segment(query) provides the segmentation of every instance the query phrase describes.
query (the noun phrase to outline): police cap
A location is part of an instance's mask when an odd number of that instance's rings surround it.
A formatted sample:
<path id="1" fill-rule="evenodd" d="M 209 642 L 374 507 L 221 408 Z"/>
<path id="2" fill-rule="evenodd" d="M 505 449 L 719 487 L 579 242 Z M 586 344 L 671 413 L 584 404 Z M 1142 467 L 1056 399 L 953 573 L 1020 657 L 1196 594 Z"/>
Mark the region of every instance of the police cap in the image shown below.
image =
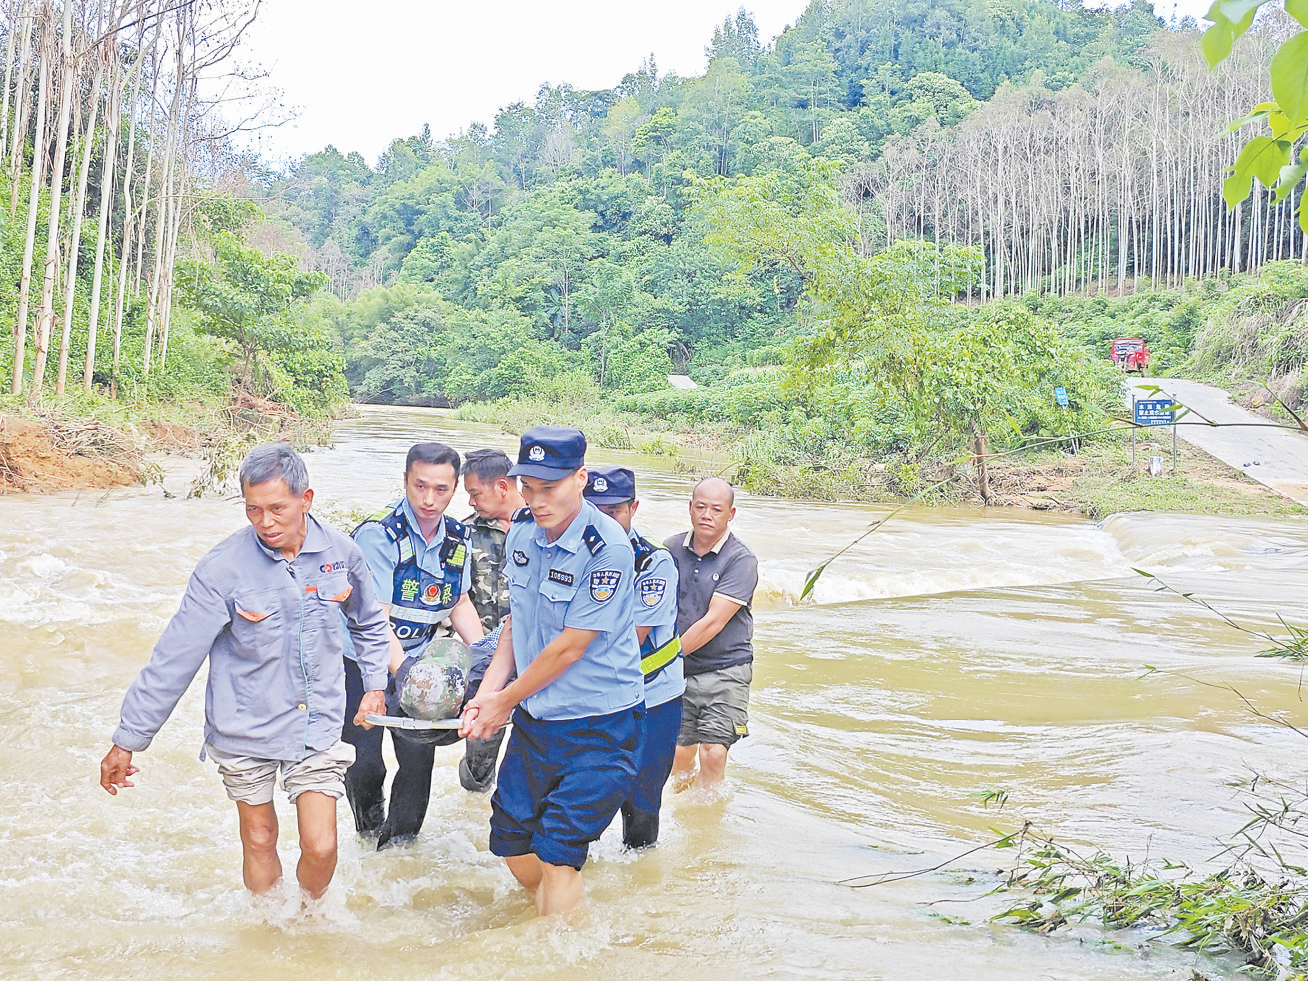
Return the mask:
<path id="1" fill-rule="evenodd" d="M 606 506 L 626 503 L 635 499 L 635 479 L 633 471 L 629 468 L 614 466 L 604 466 L 590 469 L 584 495 L 593 504 Z"/>
<path id="2" fill-rule="evenodd" d="M 521 435 L 517 464 L 509 472 L 509 476 L 528 476 L 546 480 L 557 480 L 583 467 L 586 447 L 586 438 L 580 430 L 568 427 L 548 426 L 536 426 Z"/>

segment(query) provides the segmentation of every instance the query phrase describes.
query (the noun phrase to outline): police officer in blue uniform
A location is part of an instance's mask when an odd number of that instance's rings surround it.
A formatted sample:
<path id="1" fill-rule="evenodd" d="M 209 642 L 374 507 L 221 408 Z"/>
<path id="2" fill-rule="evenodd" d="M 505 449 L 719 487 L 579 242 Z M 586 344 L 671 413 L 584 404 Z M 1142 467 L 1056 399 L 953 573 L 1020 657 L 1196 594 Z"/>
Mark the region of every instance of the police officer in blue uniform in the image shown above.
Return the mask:
<path id="1" fill-rule="evenodd" d="M 626 467 L 591 467 L 585 492 L 586 499 L 619 523 L 628 534 L 634 551 L 635 621 L 644 677 L 646 714 L 642 722 L 636 776 L 631 794 L 621 807 L 624 846 L 634 849 L 651 846 L 657 841 L 662 792 L 672 768 L 682 716 L 682 697 L 685 687 L 677 622 L 677 567 L 666 546 L 641 536 L 632 527 L 638 505 L 634 472 Z"/>
<path id="2" fill-rule="evenodd" d="M 467 528 L 444 513 L 456 489 L 460 458 L 457 452 L 443 443 L 417 443 L 407 452 L 404 497 L 371 516 L 353 534 L 367 561 L 380 601 L 390 617 L 393 685 L 401 684 L 411 657 L 420 654 L 440 623 L 447 619 L 461 638 L 471 646 L 484 635 L 480 620 L 467 594 L 470 580 L 470 538 Z M 352 723 L 354 707 L 363 693 L 360 671 L 346 650 L 347 717 L 342 738 L 356 747 L 356 761 L 346 773 L 346 791 L 359 834 L 376 834 L 378 850 L 393 841 L 411 838 L 420 830 L 428 805 L 435 746 L 439 740 L 420 742 L 395 731 L 393 741 L 398 767 L 391 789 L 390 809 L 387 815 L 383 792 L 386 771 L 382 756 L 382 728 L 363 729 Z M 447 741 L 457 741 L 457 734 L 451 731 Z"/>
<path id="3" fill-rule="evenodd" d="M 466 706 L 460 735 L 486 739 L 512 718 L 513 725 L 492 801 L 490 850 L 505 859 L 512 874 L 533 895 L 539 915 L 571 909 L 583 896 L 582 870 L 590 843 L 601 835 L 631 791 L 641 716 L 644 712 L 644 683 L 635 628 L 634 552 L 623 528 L 584 499 L 586 437 L 577 429 L 541 425 L 523 433 L 513 476 L 519 477 L 527 508 L 516 514 L 505 543 L 510 591 L 510 616 L 501 623 L 501 637 L 478 694 Z"/>

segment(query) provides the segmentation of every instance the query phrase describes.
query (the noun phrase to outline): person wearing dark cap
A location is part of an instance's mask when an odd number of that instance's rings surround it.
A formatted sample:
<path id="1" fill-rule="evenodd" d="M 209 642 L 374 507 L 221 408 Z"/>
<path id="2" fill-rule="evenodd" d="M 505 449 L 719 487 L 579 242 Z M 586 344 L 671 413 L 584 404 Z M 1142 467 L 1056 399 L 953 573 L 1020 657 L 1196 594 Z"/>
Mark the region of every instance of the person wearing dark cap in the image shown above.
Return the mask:
<path id="1" fill-rule="evenodd" d="M 644 713 L 644 686 L 634 619 L 634 553 L 624 530 L 585 499 L 585 436 L 577 429 L 541 425 L 523 434 L 513 476 L 519 477 L 527 508 L 516 516 L 506 541 L 511 615 L 500 624 L 501 637 L 476 697 L 466 705 L 460 735 L 486 740 L 512 719 L 513 724 L 492 800 L 490 851 L 504 858 L 512 874 L 533 895 L 539 915 L 561 912 L 579 903 L 584 889 L 581 874 L 590 842 L 600 837 L 630 792 L 634 777 L 640 718 Z"/>
<path id="2" fill-rule="evenodd" d="M 460 459 L 456 450 L 441 442 L 414 443 L 407 453 L 404 472 L 405 494 L 360 524 L 353 534 L 367 561 L 382 608 L 389 618 L 395 691 L 401 687 L 407 670 L 445 621 L 470 646 L 483 636 L 480 620 L 468 596 L 470 577 L 468 530 L 445 512 L 456 490 Z M 390 788 L 389 810 L 384 792 L 386 769 L 383 757 L 383 729 L 355 726 L 347 716 L 342 738 L 355 747 L 356 759 L 346 774 L 347 795 L 358 833 L 376 837 L 378 849 L 411 839 L 419 833 L 428 807 L 436 743 L 442 740 L 420 740 L 399 730 L 391 730 L 397 766 Z M 361 694 L 359 667 L 354 663 L 352 650 L 346 650 L 345 672 L 348 709 L 356 705 Z M 457 742 L 453 732 L 441 732 L 441 737 Z"/>
<path id="3" fill-rule="evenodd" d="M 629 468 L 610 466 L 589 469 L 585 497 L 613 519 L 628 533 L 635 554 L 635 620 L 644 677 L 646 714 L 642 722 L 636 776 L 631 794 L 621 807 L 624 846 L 635 849 L 657 843 L 662 792 L 672 768 L 682 714 L 682 694 L 685 688 L 677 623 L 677 568 L 667 547 L 640 535 L 631 527 L 638 507 L 634 473 Z"/>

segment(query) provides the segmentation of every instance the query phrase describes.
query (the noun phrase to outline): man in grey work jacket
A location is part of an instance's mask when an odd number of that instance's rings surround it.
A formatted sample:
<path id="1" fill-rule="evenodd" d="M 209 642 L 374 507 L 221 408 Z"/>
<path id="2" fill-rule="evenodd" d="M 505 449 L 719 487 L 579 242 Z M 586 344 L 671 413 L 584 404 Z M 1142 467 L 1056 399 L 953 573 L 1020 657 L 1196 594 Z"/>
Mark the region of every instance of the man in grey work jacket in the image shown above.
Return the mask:
<path id="1" fill-rule="evenodd" d="M 383 713 L 389 651 L 386 623 L 361 552 L 351 539 L 322 524 L 309 513 L 313 498 L 303 460 L 285 443 L 256 446 L 241 464 L 240 479 L 249 527 L 236 532 L 211 550 L 196 566 L 179 607 L 125 697 L 110 751 L 100 764 L 101 784 L 111 795 L 133 783 L 133 753 L 146 750 L 207 658 L 209 662 L 202 757 L 212 756 L 238 811 L 245 885 L 257 895 L 269 891 L 281 878 L 273 788 L 278 776 L 297 810 L 300 846 L 297 880 L 309 899 L 321 897 L 332 879 L 337 859 L 336 802 L 344 793 L 343 776 L 354 757 L 353 748 L 340 740 L 345 710 L 342 615 L 356 648 L 366 688 L 356 722 L 369 713 Z"/>

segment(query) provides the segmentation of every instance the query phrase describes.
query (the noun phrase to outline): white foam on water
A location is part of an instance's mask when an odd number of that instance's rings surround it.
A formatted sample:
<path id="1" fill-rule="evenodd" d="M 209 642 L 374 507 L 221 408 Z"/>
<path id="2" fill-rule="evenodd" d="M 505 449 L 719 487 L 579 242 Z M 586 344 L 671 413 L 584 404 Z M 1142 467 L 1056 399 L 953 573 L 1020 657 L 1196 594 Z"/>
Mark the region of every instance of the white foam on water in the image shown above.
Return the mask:
<path id="1" fill-rule="evenodd" d="M 65 561 L 53 555 L 46 553 L 40 553 L 18 564 L 18 568 L 20 572 L 24 571 L 41 578 L 49 578 L 70 568 Z"/>
<path id="2" fill-rule="evenodd" d="M 1134 564 L 1150 569 L 1179 569 L 1198 572 L 1227 572 L 1272 569 L 1289 571 L 1308 568 L 1308 526 L 1302 538 L 1292 537 L 1286 530 L 1294 526 L 1286 521 L 1270 522 L 1261 519 L 1137 513 L 1111 515 L 1102 524 L 1104 531 L 1116 541 L 1123 554 Z"/>
<path id="3" fill-rule="evenodd" d="M 1295 571 L 1308 568 L 1308 527 L 1302 540 L 1287 536 L 1285 522 L 1266 522 L 1260 519 L 1138 513 L 1113 515 L 1102 523 L 1028 520 L 982 515 L 967 524 L 908 515 L 897 517 L 827 564 L 810 598 L 819 605 L 989 589 L 1046 586 L 1134 577 L 1136 567 L 1151 571 L 1226 572 L 1264 570 Z M 828 536 L 800 524 L 786 540 L 757 540 L 760 579 L 754 605 L 757 610 L 776 609 L 797 603 L 809 573 L 846 543 L 833 547 Z M 811 543 L 800 555 L 794 544 Z"/>
<path id="4" fill-rule="evenodd" d="M 1092 524 L 1038 524 L 1017 529 L 1007 522 L 981 526 L 960 536 L 941 526 L 915 525 L 873 534 L 830 564 L 822 574 L 811 597 L 819 605 L 985 589 L 1059 584 L 1131 576 L 1131 565 L 1113 537 Z M 755 605 L 764 609 L 796 603 L 815 559 L 811 556 L 773 557 L 760 560 L 760 588 Z M 1013 542 L 1024 539 L 1016 549 Z"/>

